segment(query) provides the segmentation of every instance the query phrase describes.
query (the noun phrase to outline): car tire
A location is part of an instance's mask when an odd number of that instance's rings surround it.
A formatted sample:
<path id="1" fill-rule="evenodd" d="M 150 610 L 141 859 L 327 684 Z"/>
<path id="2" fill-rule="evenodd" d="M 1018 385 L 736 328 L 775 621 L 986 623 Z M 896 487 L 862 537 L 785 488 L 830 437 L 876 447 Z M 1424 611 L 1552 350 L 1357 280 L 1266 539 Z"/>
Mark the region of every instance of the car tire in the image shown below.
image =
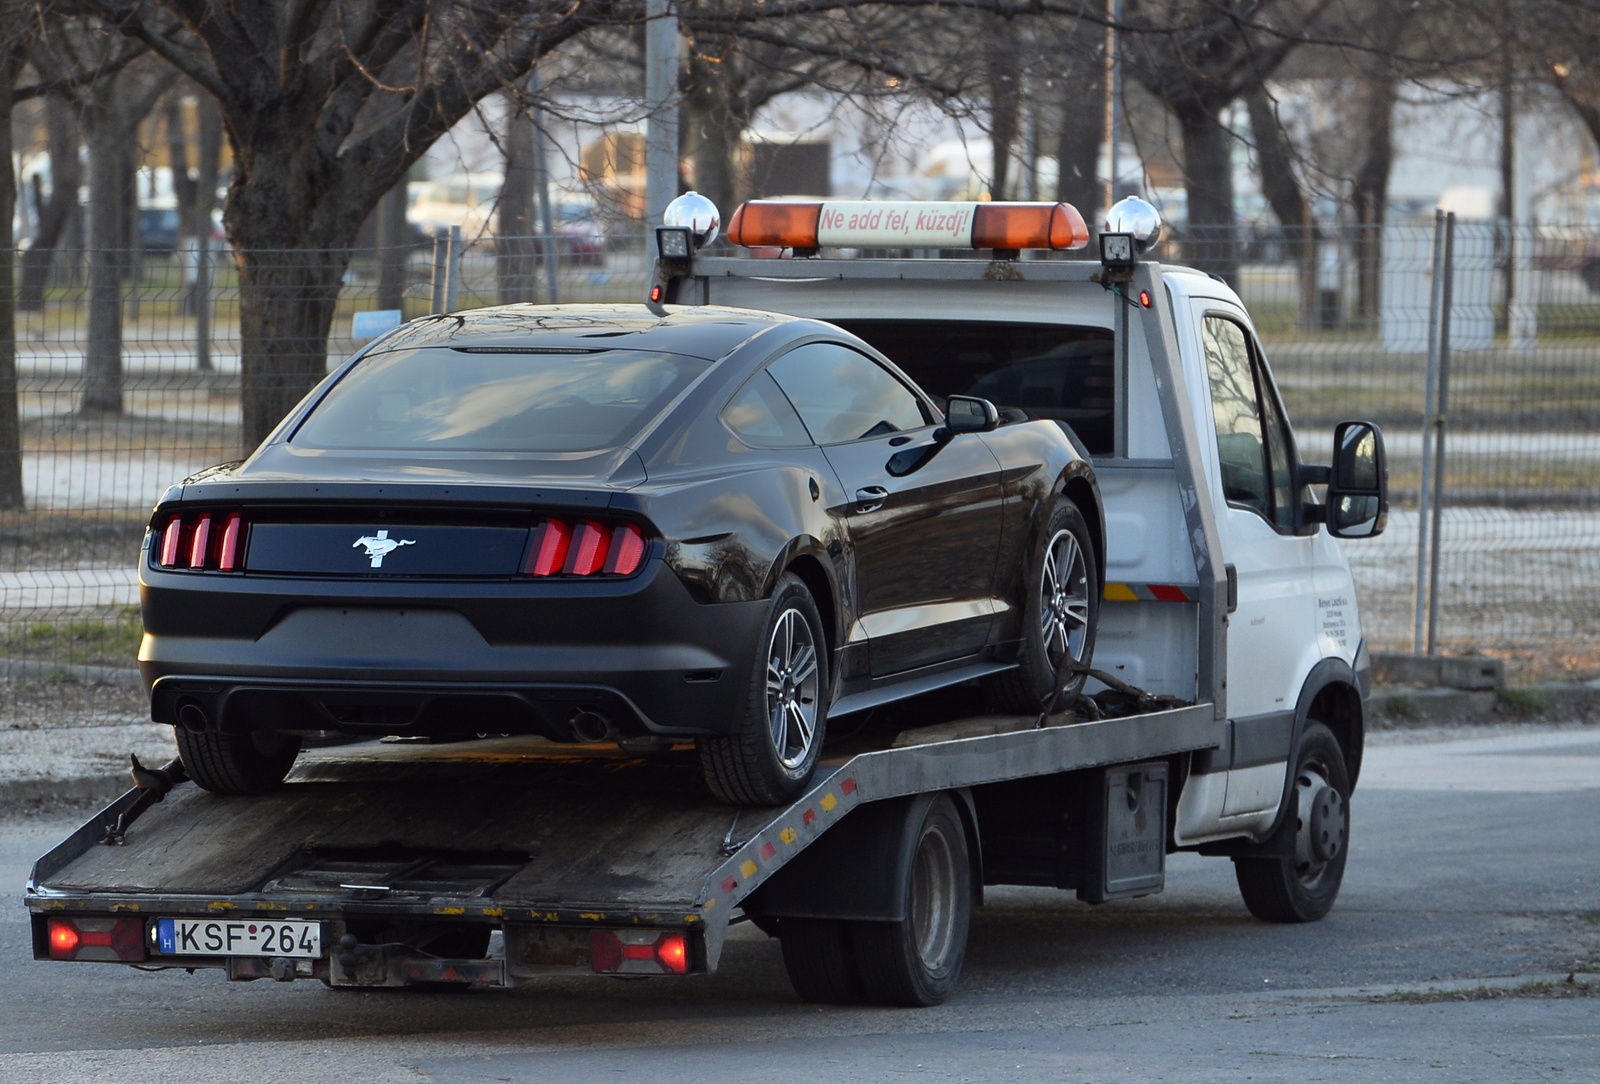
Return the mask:
<path id="1" fill-rule="evenodd" d="M 1028 714 L 1040 712 L 1051 695 L 1064 643 L 1078 661 L 1087 664 L 1092 660 L 1100 605 L 1099 573 L 1090 531 L 1078 507 L 1063 497 L 1054 509 L 1029 564 L 1029 588 L 1023 616 L 1024 627 L 1017 667 L 984 680 L 993 706 L 998 711 Z M 1085 684 L 1086 676 L 1079 674 L 1066 681 L 1060 705 L 1069 705 Z M 1061 565 L 1071 566 L 1066 575 L 1058 572 Z"/>
<path id="2" fill-rule="evenodd" d="M 847 923 L 834 919 L 783 918 L 779 920 L 779 937 L 787 973 L 797 993 L 807 1002 L 845 1005 L 860 1004 L 864 997 L 854 955 L 849 941 Z"/>
<path id="3" fill-rule="evenodd" d="M 906 916 L 898 921 L 852 921 L 848 932 L 865 1000 L 873 1005 L 923 1007 L 940 1004 L 952 993 L 964 960 L 971 912 L 971 868 L 964 827 L 953 800 L 942 794 L 929 803 L 917 833 L 917 842 L 905 876 Z"/>
<path id="4" fill-rule="evenodd" d="M 266 793 L 277 788 L 290 771 L 301 748 L 300 736 L 264 730 L 242 735 L 225 734 L 214 731 L 194 732 L 178 726 L 176 733 L 178 750 L 187 775 L 203 789 L 222 795 L 240 796 Z"/>
<path id="5" fill-rule="evenodd" d="M 1348 852 L 1350 786 L 1342 749 L 1330 729 L 1313 721 L 1305 727 L 1296 754 L 1295 782 L 1278 840 L 1285 848 L 1292 847 L 1294 858 L 1235 857 L 1236 881 L 1246 906 L 1254 917 L 1270 922 L 1301 923 L 1322 919 L 1333 906 L 1341 885 Z"/>
<path id="6" fill-rule="evenodd" d="M 805 583 L 793 573 L 784 573 L 773 592 L 760 643 L 766 647 L 755 657 L 739 728 L 734 733 L 697 739 L 706 782 L 719 800 L 736 805 L 775 806 L 797 798 L 811 780 L 824 738 L 828 703 L 829 675 L 827 640 L 817 606 Z"/>

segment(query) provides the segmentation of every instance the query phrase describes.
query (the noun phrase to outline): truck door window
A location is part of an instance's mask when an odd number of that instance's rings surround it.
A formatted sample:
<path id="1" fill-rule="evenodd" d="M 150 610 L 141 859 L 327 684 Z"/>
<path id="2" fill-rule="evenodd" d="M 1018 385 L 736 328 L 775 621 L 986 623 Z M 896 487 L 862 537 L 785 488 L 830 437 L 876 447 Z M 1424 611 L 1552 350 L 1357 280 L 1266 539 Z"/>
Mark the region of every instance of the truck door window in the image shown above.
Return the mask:
<path id="1" fill-rule="evenodd" d="M 1224 318 L 1206 315 L 1203 321 L 1202 336 L 1207 363 L 1217 438 L 1220 469 L 1225 499 L 1231 504 L 1254 510 L 1270 522 L 1275 522 L 1266 447 L 1254 368 L 1245 332 L 1239 324 Z"/>
<path id="2" fill-rule="evenodd" d="M 848 347 L 830 343 L 811 343 L 791 351 L 771 363 L 768 371 L 794 406 L 814 440 L 821 445 L 840 443 L 906 430 L 919 429 L 931 423 L 918 396 L 875 361 Z"/>
<path id="3" fill-rule="evenodd" d="M 1275 396 L 1259 353 L 1253 351 L 1259 396 L 1262 407 L 1263 427 L 1267 440 L 1267 454 L 1270 467 L 1273 506 L 1272 523 L 1281 530 L 1292 530 L 1295 526 L 1295 513 L 1291 440 L 1288 426 Z"/>

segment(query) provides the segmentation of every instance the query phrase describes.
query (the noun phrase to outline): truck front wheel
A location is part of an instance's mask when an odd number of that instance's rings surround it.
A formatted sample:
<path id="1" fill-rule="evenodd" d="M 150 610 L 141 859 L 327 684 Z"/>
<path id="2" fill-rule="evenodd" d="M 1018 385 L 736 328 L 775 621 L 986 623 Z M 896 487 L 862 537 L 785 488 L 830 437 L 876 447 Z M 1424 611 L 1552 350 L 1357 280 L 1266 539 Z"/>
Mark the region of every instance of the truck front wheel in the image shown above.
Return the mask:
<path id="1" fill-rule="evenodd" d="M 1329 912 L 1340 889 L 1348 851 L 1350 786 L 1342 750 L 1335 736 L 1322 724 L 1313 722 L 1306 725 L 1296 753 L 1296 772 L 1279 841 L 1286 852 L 1292 840 L 1292 857 L 1243 857 L 1235 859 L 1236 878 L 1245 904 L 1253 915 L 1265 921 L 1292 923 L 1316 921 Z"/>

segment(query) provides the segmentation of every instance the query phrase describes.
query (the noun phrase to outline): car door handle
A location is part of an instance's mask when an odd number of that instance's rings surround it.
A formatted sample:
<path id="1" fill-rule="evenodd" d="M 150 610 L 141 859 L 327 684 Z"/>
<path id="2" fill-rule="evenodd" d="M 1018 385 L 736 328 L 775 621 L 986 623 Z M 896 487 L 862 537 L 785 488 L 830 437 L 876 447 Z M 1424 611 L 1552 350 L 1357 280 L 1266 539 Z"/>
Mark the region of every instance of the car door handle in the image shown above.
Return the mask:
<path id="1" fill-rule="evenodd" d="M 860 488 L 856 492 L 856 510 L 860 512 L 871 512 L 882 506 L 888 495 L 888 490 L 880 486 L 869 486 Z"/>

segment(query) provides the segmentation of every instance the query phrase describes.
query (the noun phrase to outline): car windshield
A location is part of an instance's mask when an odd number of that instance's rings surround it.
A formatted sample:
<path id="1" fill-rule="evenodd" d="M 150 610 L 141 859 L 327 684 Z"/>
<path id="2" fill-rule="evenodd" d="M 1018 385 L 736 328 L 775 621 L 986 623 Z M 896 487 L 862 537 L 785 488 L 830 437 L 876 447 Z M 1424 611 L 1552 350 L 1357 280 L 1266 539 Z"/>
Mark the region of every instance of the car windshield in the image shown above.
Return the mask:
<path id="1" fill-rule="evenodd" d="M 712 362 L 682 355 L 632 350 L 554 352 L 548 349 L 483 347 L 400 350 L 369 355 L 340 380 L 300 427 L 290 443 L 309 448 L 481 452 L 574 452 L 616 447 L 627 442 L 658 416 Z"/>

